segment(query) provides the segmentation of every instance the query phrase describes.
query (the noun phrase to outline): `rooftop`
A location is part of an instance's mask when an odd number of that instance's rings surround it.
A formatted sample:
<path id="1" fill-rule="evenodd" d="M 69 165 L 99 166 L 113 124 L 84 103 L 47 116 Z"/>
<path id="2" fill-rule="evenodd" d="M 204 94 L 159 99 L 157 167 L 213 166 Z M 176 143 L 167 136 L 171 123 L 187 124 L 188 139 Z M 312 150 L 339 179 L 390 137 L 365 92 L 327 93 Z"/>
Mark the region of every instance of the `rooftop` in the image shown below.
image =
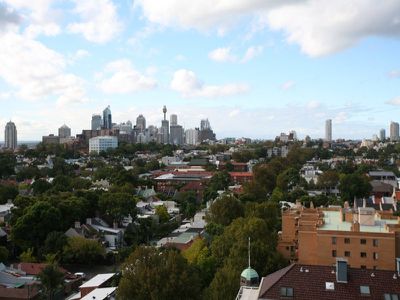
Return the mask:
<path id="1" fill-rule="evenodd" d="M 317 229 L 322 230 L 328 230 L 347 231 L 351 231 L 351 223 L 349 222 L 341 221 L 341 211 L 323 211 L 324 215 L 324 224 Z M 394 224 L 392 225 L 398 224 L 398 220 L 395 219 L 393 220 L 386 219 L 384 220 L 379 219 L 376 214 L 374 215 L 375 221 L 375 225 L 360 225 L 360 232 L 367 232 L 376 233 L 378 232 L 387 233 L 389 232 L 386 225 Z"/>
<path id="2" fill-rule="evenodd" d="M 108 297 L 113 294 L 116 290 L 116 287 L 111 287 L 107 288 L 98 288 L 94 290 L 82 298 L 80 299 L 83 300 L 94 300 L 92 299 L 100 300 L 109 299 Z"/>
<path id="3" fill-rule="evenodd" d="M 99 274 L 94 277 L 86 282 L 79 287 L 81 288 L 94 287 L 98 287 L 103 284 L 110 279 L 116 274 L 114 273 L 106 273 L 102 274 Z"/>

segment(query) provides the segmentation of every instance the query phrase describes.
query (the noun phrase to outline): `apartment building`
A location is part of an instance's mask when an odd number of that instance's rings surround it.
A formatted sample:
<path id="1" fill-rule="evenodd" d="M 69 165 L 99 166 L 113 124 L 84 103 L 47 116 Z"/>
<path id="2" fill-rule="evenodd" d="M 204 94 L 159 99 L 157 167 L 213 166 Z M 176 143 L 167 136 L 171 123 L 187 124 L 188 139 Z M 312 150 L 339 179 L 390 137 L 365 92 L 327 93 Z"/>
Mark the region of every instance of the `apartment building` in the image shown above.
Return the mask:
<path id="1" fill-rule="evenodd" d="M 379 212 L 372 208 L 362 207 L 350 208 L 347 204 L 345 207 L 313 208 L 306 208 L 298 204 L 297 206 L 282 213 L 282 230 L 279 236 L 278 251 L 288 258 L 301 264 L 316 265 L 333 265 L 338 257 L 345 258 L 351 267 L 384 270 L 396 270 L 396 258 L 400 257 L 400 218 L 396 217 L 390 212 Z"/>

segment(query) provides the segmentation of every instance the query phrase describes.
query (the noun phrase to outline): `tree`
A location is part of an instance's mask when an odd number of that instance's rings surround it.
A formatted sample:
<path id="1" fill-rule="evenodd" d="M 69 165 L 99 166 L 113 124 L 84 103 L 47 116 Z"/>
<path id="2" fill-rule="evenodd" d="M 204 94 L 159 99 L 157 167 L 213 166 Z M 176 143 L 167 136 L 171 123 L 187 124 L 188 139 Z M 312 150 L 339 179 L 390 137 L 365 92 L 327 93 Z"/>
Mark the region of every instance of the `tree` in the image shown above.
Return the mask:
<path id="1" fill-rule="evenodd" d="M 163 299 L 167 300 L 171 299 L 199 299 L 201 295 L 200 292 L 200 280 L 194 270 L 181 255 L 176 250 L 170 249 L 158 249 L 151 247 L 138 247 L 128 258 L 125 262 L 122 268 L 122 277 L 118 286 L 117 295 L 118 299 L 125 300 L 135 299 L 140 300 L 149 299 L 154 300 L 159 299 Z"/>
<path id="2" fill-rule="evenodd" d="M 163 223 L 167 222 L 170 218 L 170 217 L 168 213 L 167 208 L 163 205 L 159 205 L 161 206 L 157 206 L 155 210 L 156 215 L 158 215 L 160 222 Z"/>
<path id="3" fill-rule="evenodd" d="M 339 188 L 341 196 L 344 201 L 353 201 L 354 197 L 360 198 L 367 197 L 371 193 L 372 187 L 369 182 L 369 178 L 367 176 L 354 173 L 355 174 L 350 174 L 342 175 L 340 179 Z"/>
<path id="4" fill-rule="evenodd" d="M 318 186 L 323 189 L 325 190 L 329 190 L 336 187 L 338 185 L 339 181 L 339 175 L 336 171 L 332 170 L 328 170 L 318 177 Z"/>
<path id="5" fill-rule="evenodd" d="M 28 249 L 20 254 L 19 258 L 21 262 L 33 263 L 38 261 L 37 260 L 33 253 L 34 252 L 33 248 L 28 248 Z"/>
<path id="6" fill-rule="evenodd" d="M 34 182 L 31 186 L 33 191 L 33 194 L 36 195 L 42 194 L 51 189 L 52 187 L 52 185 L 44 179 L 39 179 L 35 181 Z"/>
<path id="7" fill-rule="evenodd" d="M 0 185 L 0 204 L 4 204 L 5 203 L 9 200 L 14 200 L 18 194 L 18 188 L 14 186 L 10 185 Z"/>
<path id="8" fill-rule="evenodd" d="M 54 299 L 54 295 L 57 290 L 61 287 L 62 287 L 64 279 L 64 275 L 59 269 L 58 265 L 54 263 L 50 264 L 48 264 L 39 274 L 38 276 L 40 280 L 42 285 L 44 288 L 47 299 L 51 300 Z"/>
<path id="9" fill-rule="evenodd" d="M 7 248 L 3 246 L 0 246 L 0 262 L 4 262 L 3 263 L 7 261 L 9 254 L 9 252 Z"/>
<path id="10" fill-rule="evenodd" d="M 60 211 L 47 202 L 39 201 L 25 209 L 23 215 L 17 219 L 11 231 L 11 239 L 15 244 L 23 249 L 33 247 L 37 250 L 44 242 L 47 236 L 50 232 L 59 230 L 61 217 Z"/>
<path id="11" fill-rule="evenodd" d="M 43 254 L 52 254 L 61 255 L 64 247 L 65 247 L 68 241 L 67 236 L 62 232 L 53 231 L 48 234 L 44 243 L 44 246 L 42 250 Z"/>
<path id="12" fill-rule="evenodd" d="M 212 204 L 207 215 L 207 220 L 214 223 L 219 224 L 226 226 L 230 224 L 233 220 L 244 215 L 244 209 L 242 203 L 238 199 L 231 195 L 224 195 L 215 200 Z"/>
<path id="13" fill-rule="evenodd" d="M 294 168 L 289 168 L 282 172 L 278 175 L 276 184 L 281 190 L 285 191 L 290 190 L 300 183 L 300 176 L 298 171 Z"/>
<path id="14" fill-rule="evenodd" d="M 110 216 L 113 220 L 117 222 L 121 221 L 123 217 L 130 215 L 135 218 L 136 214 L 136 199 L 132 195 L 125 193 L 105 193 L 100 197 L 99 206 L 101 211 Z"/>
<path id="15" fill-rule="evenodd" d="M 86 239 L 82 237 L 72 237 L 67 239 L 68 241 L 63 251 L 63 261 L 70 263 L 86 264 L 88 265 L 92 264 L 97 263 L 103 260 L 105 256 L 105 250 L 99 242 L 95 240 Z"/>

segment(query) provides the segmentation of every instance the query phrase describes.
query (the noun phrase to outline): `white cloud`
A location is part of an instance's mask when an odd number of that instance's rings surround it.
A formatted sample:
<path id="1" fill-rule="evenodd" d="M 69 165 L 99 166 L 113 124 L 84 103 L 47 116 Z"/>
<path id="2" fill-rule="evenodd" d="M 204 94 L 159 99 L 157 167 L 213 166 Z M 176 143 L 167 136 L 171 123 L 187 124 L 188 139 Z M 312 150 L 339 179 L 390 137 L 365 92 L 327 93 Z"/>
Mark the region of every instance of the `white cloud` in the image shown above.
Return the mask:
<path id="1" fill-rule="evenodd" d="M 284 90 L 288 90 L 294 87 L 295 86 L 295 82 L 291 80 L 284 82 L 281 87 Z"/>
<path id="2" fill-rule="evenodd" d="M 14 11 L 8 7 L 7 7 L 2 3 L 0 1 L 0 31 L 7 28 L 12 25 L 17 25 L 20 21 L 20 16 Z"/>
<path id="3" fill-rule="evenodd" d="M 226 96 L 231 96 L 247 92 L 249 89 L 248 85 L 239 83 L 235 83 L 220 85 L 207 85 L 197 78 L 196 74 L 192 71 L 184 69 L 180 69 L 174 73 L 173 78 L 170 85 L 171 89 L 180 93 L 184 97 L 190 98 L 191 97 L 199 97 L 214 98 Z"/>
<path id="4" fill-rule="evenodd" d="M 400 97 L 396 97 L 394 98 L 393 98 L 385 102 L 387 104 L 396 106 L 400 106 Z"/>
<path id="5" fill-rule="evenodd" d="M 74 12 L 80 16 L 82 22 L 76 22 L 68 24 L 67 29 L 72 33 L 81 33 L 89 41 L 97 43 L 105 43 L 113 39 L 122 29 L 122 24 L 119 19 L 116 6 L 111 0 L 72 0 L 75 4 Z"/>
<path id="6" fill-rule="evenodd" d="M 223 47 L 212 50 L 208 55 L 209 58 L 214 61 L 219 62 L 236 62 L 245 63 L 260 55 L 263 51 L 264 50 L 263 46 L 252 46 L 248 48 L 247 49 L 245 53 L 244 53 L 242 58 L 241 58 L 237 55 L 233 54 L 232 51 L 231 47 Z"/>
<path id="7" fill-rule="evenodd" d="M 393 70 L 389 72 L 388 75 L 390 78 L 400 78 L 400 70 Z"/>
<path id="8" fill-rule="evenodd" d="M 233 62 L 237 60 L 237 57 L 231 53 L 231 49 L 230 47 L 227 47 L 223 48 L 219 48 L 215 49 L 208 54 L 209 58 L 217 62 Z"/>
<path id="9" fill-rule="evenodd" d="M 5 3 L 11 7 L 17 10 L 21 17 L 21 20 L 28 21 L 29 24 L 25 27 L 24 34 L 29 38 L 34 38 L 42 34 L 48 36 L 53 36 L 57 35 L 61 33 L 61 29 L 58 23 L 57 19 L 61 19 L 59 18 L 60 12 L 52 8 L 53 0 L 37 0 L 33 1 L 21 0 L 4 0 Z"/>
<path id="10" fill-rule="evenodd" d="M 327 1 L 313 0 L 283 1 L 261 0 L 221 0 L 217 1 L 211 0 L 196 1 L 176 0 L 137 0 L 134 5 L 142 7 L 143 14 L 149 21 L 166 26 L 172 26 L 188 29 L 193 28 L 202 31 L 216 30 L 218 32 L 225 31 L 234 25 L 238 24 L 243 17 L 257 19 L 255 27 L 259 29 L 266 26 L 273 30 L 285 32 L 287 42 L 299 45 L 302 51 L 312 57 L 331 54 L 354 45 L 363 39 L 373 36 L 392 37 L 400 37 L 400 1 L 396 0 L 381 1 L 378 6 L 375 0 L 343 0 Z"/>
<path id="11" fill-rule="evenodd" d="M 54 96 L 58 97 L 58 102 L 64 104 L 78 101 L 82 101 L 85 97 L 84 83 L 82 79 L 72 74 L 63 72 L 66 66 L 66 60 L 62 55 L 48 48 L 39 42 L 15 33 L 10 32 L 0 36 L 2 43 L 0 50 L 0 77 L 11 86 L 16 89 L 16 95 L 21 98 L 29 100 L 38 100 L 50 96 Z"/>
<path id="12" fill-rule="evenodd" d="M 156 80 L 150 77 L 145 75 L 134 69 L 131 62 L 127 59 L 121 59 L 108 63 L 103 73 L 95 75 L 99 81 L 100 81 L 98 85 L 101 90 L 106 93 L 112 94 L 114 93 L 119 94 L 123 94 L 130 93 L 143 90 L 150 90 L 156 88 L 157 84 Z M 104 78 L 105 75 L 111 75 L 107 78 Z"/>
<path id="13" fill-rule="evenodd" d="M 251 60 L 256 57 L 262 54 L 263 50 L 264 50 L 263 46 L 253 46 L 248 48 L 242 60 L 242 62 L 246 62 Z"/>

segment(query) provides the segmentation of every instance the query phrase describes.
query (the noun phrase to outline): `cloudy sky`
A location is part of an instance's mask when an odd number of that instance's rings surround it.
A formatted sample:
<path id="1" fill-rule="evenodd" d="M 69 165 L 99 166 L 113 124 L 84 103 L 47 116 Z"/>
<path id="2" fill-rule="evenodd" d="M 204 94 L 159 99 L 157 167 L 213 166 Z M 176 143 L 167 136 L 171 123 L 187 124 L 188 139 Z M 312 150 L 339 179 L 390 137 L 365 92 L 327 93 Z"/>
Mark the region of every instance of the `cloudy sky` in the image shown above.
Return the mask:
<path id="1" fill-rule="evenodd" d="M 114 122 L 134 121 L 139 113 L 145 114 L 148 124 L 160 125 L 163 104 L 167 105 L 168 113 L 178 113 L 178 121 L 187 128 L 198 126 L 201 118 L 208 117 L 219 138 L 227 136 L 262 138 L 270 138 L 294 128 L 302 138 L 307 134 L 315 138 L 324 136 L 324 120 L 330 117 L 333 121 L 334 138 L 369 138 L 381 128 L 387 128 L 391 120 L 400 122 L 400 0 L 379 1 L 378 7 L 376 0 L 161 0 L 0 0 L 0 125 L 11 119 L 17 124 L 19 140 L 39 140 L 43 134 L 56 133 L 58 127 L 65 123 L 71 127 L 73 135 L 90 126 L 91 115 L 101 111 L 110 104 Z M 0 141 L 5 137 L 0 129 Z"/>

